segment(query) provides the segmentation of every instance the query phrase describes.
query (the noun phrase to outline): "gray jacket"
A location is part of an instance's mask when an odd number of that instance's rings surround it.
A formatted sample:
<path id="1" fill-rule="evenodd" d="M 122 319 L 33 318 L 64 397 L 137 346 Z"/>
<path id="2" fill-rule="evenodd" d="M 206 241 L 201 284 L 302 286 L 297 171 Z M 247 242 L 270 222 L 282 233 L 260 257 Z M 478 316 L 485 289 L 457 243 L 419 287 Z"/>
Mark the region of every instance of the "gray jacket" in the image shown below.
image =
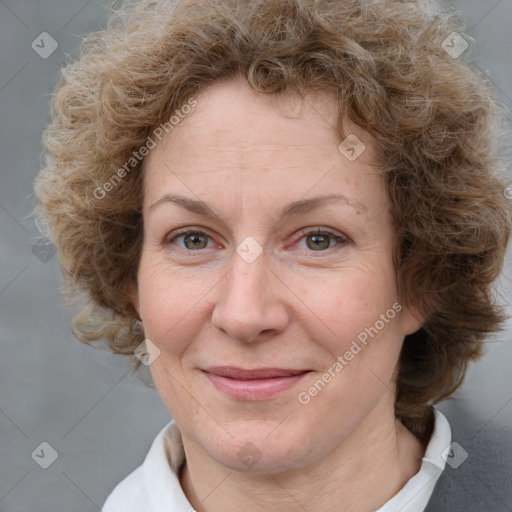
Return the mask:
<path id="1" fill-rule="evenodd" d="M 502 426 L 511 415 L 512 404 L 505 408 L 493 421 L 477 419 L 476 415 L 470 413 L 458 402 L 445 402 L 440 408 L 448 419 L 452 432 L 452 443 L 457 442 L 467 453 L 467 458 L 458 466 L 459 462 L 465 457 L 465 453 L 457 446 L 449 453 L 445 469 L 439 478 L 425 512 L 512 512 L 512 426 L 509 421 L 506 428 Z"/>

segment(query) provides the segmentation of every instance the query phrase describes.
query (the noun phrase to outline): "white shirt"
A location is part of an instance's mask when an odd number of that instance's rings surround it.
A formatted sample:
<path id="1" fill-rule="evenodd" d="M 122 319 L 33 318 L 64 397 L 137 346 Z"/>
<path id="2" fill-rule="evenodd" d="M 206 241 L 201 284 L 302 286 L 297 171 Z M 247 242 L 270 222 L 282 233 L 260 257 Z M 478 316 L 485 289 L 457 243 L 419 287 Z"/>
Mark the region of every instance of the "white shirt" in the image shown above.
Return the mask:
<path id="1" fill-rule="evenodd" d="M 181 487 L 178 477 L 179 469 L 185 458 L 180 431 L 175 422 L 171 421 L 157 435 L 143 463 L 118 484 L 106 500 L 101 512 L 191 512 L 195 510 L 188 501 Z M 434 430 L 423 458 L 420 471 L 412 477 L 396 495 L 375 512 L 423 512 L 431 496 L 435 485 L 445 466 L 442 454 L 451 442 L 451 429 L 445 416 L 434 406 L 435 418 Z"/>

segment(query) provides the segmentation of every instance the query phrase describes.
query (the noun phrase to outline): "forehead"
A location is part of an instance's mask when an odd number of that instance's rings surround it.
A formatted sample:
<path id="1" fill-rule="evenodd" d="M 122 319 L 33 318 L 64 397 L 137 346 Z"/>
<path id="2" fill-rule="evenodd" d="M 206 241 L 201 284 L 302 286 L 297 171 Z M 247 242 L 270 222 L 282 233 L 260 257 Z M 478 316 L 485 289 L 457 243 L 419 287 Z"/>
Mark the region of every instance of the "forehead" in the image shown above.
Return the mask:
<path id="1" fill-rule="evenodd" d="M 163 189 L 179 189 L 190 194 L 190 186 L 199 194 L 210 196 L 213 188 L 217 197 L 244 187 L 255 190 L 263 187 L 283 190 L 283 182 L 288 194 L 304 196 L 310 188 L 312 193 L 332 192 L 335 187 L 349 188 L 359 181 L 359 188 L 365 188 L 365 180 L 376 174 L 371 164 L 372 150 L 369 138 L 361 129 L 347 122 L 345 132 L 356 134 L 365 143 L 365 151 L 355 162 L 349 162 L 338 149 L 340 142 L 336 133 L 337 111 L 335 96 L 327 91 L 319 91 L 302 97 L 288 93 L 267 95 L 254 91 L 244 79 L 234 79 L 227 82 L 215 83 L 198 95 L 196 107 L 163 138 L 144 160 L 144 169 L 147 194 L 152 201 L 163 193 Z"/>
<path id="2" fill-rule="evenodd" d="M 276 125 L 276 129 L 289 128 L 301 121 L 311 127 L 321 128 L 334 127 L 336 115 L 336 96 L 330 91 L 320 91 L 308 94 L 303 98 L 296 94 L 287 91 L 269 94 L 257 92 L 251 88 L 247 81 L 241 78 L 235 78 L 228 81 L 216 82 L 201 92 L 197 99 L 199 104 L 194 110 L 193 114 L 186 119 L 183 125 L 198 119 L 206 120 L 217 125 L 217 135 L 229 134 L 231 142 L 237 135 L 240 141 L 244 141 L 244 136 L 250 133 L 253 139 L 255 135 L 251 129 L 257 130 L 271 122 Z M 260 133 L 259 140 L 264 141 L 269 140 L 264 133 Z M 289 123 L 291 117 L 296 123 Z"/>
<path id="3" fill-rule="evenodd" d="M 275 153 L 280 149 L 290 149 L 301 153 L 303 157 L 314 156 L 314 147 L 318 147 L 317 153 L 322 153 L 324 147 L 339 143 L 335 128 L 337 124 L 337 107 L 336 96 L 331 91 L 320 91 L 306 94 L 304 98 L 289 92 L 277 94 L 265 94 L 254 91 L 245 79 L 235 78 L 228 81 L 216 82 L 204 90 L 195 99 L 198 104 L 169 131 L 145 159 L 144 166 L 150 166 L 153 160 L 158 160 L 164 157 L 161 153 L 172 154 L 174 158 L 201 159 L 207 153 L 219 153 L 225 148 L 238 153 L 260 152 L 262 148 Z M 347 120 L 346 125 L 347 133 L 355 132 L 360 137 L 368 139 L 367 135 Z"/>

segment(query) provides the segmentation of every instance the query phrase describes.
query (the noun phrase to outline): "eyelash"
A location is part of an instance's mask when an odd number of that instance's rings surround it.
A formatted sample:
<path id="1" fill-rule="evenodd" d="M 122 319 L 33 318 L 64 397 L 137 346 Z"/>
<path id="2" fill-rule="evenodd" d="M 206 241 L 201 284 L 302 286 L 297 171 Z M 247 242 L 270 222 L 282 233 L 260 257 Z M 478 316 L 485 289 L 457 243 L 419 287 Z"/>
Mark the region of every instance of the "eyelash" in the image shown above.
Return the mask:
<path id="1" fill-rule="evenodd" d="M 328 228 L 316 228 L 312 229 L 308 228 L 304 228 L 297 233 L 301 237 L 296 241 L 299 241 L 306 237 L 316 235 L 328 235 L 337 242 L 338 246 L 342 246 L 346 245 L 350 242 L 349 238 L 334 231 Z M 329 247 L 325 250 L 315 251 L 308 251 L 314 253 L 316 252 L 321 253 L 331 252 L 330 251 L 337 246 L 333 246 L 334 247 Z"/>
<path id="2" fill-rule="evenodd" d="M 308 228 L 303 228 L 296 234 L 301 237 L 297 241 L 297 242 L 308 236 L 321 235 L 328 235 L 336 241 L 338 245 L 344 246 L 351 242 L 349 238 L 334 231 L 328 228 L 316 228 L 312 229 Z M 180 237 L 190 234 L 195 234 L 212 238 L 209 234 L 201 229 L 195 229 L 188 227 L 177 231 L 172 234 L 172 238 L 168 236 L 164 241 L 164 246 L 173 245 L 172 241 Z M 200 253 L 206 249 L 191 250 L 184 248 L 178 247 L 179 250 L 187 252 L 191 257 L 195 257 L 190 253 Z M 322 250 L 316 251 L 310 250 L 309 253 L 330 253 L 335 246 Z"/>

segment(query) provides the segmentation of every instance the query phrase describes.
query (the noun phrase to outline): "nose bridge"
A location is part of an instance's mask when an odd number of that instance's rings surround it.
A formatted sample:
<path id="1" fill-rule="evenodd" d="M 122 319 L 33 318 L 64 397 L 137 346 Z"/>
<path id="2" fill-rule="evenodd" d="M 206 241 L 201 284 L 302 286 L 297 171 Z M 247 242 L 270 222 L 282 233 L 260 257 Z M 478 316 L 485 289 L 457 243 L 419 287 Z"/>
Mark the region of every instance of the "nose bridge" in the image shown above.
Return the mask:
<path id="1" fill-rule="evenodd" d="M 231 311 L 243 316 L 249 320 L 253 317 L 261 315 L 268 304 L 270 294 L 267 295 L 272 285 L 269 280 L 267 265 L 265 258 L 263 254 L 257 257 L 254 261 L 246 260 L 237 253 L 233 255 L 232 264 L 232 270 L 228 273 L 226 286 L 223 293 L 226 304 L 229 304 Z"/>
<path id="2" fill-rule="evenodd" d="M 266 256 L 263 252 L 255 258 L 247 259 L 237 251 L 232 258 L 232 267 L 223 280 L 223 284 L 219 289 L 219 296 L 214 309 L 212 319 L 214 326 L 228 333 L 234 338 L 244 341 L 254 341 L 262 331 L 277 330 L 283 329 L 287 322 L 287 315 L 275 281 L 272 277 L 272 273 L 267 266 Z M 238 247 L 244 249 L 243 242 Z"/>

